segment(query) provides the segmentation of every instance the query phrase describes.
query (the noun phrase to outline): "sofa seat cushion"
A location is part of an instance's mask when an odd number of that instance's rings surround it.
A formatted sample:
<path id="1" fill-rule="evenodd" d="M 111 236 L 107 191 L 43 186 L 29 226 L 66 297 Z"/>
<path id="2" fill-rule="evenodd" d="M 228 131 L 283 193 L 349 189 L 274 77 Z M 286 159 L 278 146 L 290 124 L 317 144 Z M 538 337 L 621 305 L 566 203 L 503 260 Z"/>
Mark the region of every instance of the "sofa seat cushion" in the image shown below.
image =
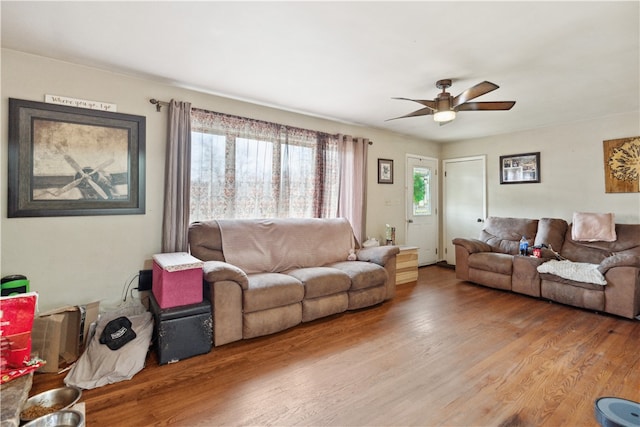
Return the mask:
<path id="1" fill-rule="evenodd" d="M 314 298 L 305 298 L 302 302 L 302 322 L 308 322 L 320 318 L 343 312 L 347 310 L 349 302 L 348 292 L 342 292 L 330 295 Z"/>
<path id="2" fill-rule="evenodd" d="M 353 290 L 348 292 L 348 296 L 349 300 L 348 305 L 348 310 L 354 310 L 372 306 L 384 302 L 386 291 L 384 284 L 379 286 L 363 289 Z"/>
<path id="3" fill-rule="evenodd" d="M 372 263 L 360 261 L 344 261 L 328 265 L 327 267 L 331 267 L 342 271 L 348 275 L 351 281 L 351 285 L 350 290 L 364 289 L 374 287 L 385 284 L 388 276 L 386 270 L 380 265 Z"/>
<path id="4" fill-rule="evenodd" d="M 305 299 L 315 298 L 334 294 L 347 291 L 351 285 L 351 278 L 344 272 L 335 268 L 325 267 L 310 267 L 291 270 L 286 273 L 303 283 L 305 291 Z"/>
<path id="5" fill-rule="evenodd" d="M 248 275 L 248 289 L 243 292 L 243 312 L 248 313 L 283 306 L 295 303 L 301 302 L 304 297 L 304 288 L 301 282 L 293 276 L 279 273 L 257 273 Z"/>
<path id="6" fill-rule="evenodd" d="M 571 286 L 584 289 L 599 291 L 604 291 L 604 286 L 592 283 L 584 282 L 577 281 L 565 278 L 554 274 L 548 273 L 540 273 L 540 278 L 547 281 L 564 284 L 568 286 Z"/>
<path id="7" fill-rule="evenodd" d="M 302 303 L 298 302 L 292 304 L 244 314 L 243 317 L 243 338 L 247 339 L 271 334 L 285 330 L 301 323 L 302 319 Z"/>
<path id="8" fill-rule="evenodd" d="M 492 272 L 505 275 L 511 275 L 512 272 L 513 256 L 507 254 L 492 252 L 483 252 L 479 253 L 470 254 L 468 261 L 470 268 Z"/>
<path id="9" fill-rule="evenodd" d="M 547 280 L 543 278 L 541 281 L 541 297 L 564 304 L 602 312 L 605 308 L 605 292 L 602 290 L 597 290 L 587 289 L 558 282 Z"/>

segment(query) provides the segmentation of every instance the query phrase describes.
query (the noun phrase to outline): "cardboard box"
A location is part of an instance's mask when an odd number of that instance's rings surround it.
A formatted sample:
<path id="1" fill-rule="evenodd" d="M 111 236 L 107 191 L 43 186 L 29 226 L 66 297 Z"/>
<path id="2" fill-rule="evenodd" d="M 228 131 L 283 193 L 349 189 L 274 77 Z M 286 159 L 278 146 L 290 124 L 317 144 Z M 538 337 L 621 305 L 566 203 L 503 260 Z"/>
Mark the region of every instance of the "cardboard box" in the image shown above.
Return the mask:
<path id="1" fill-rule="evenodd" d="M 69 364 L 75 362 L 85 349 L 88 341 L 91 324 L 97 321 L 99 312 L 99 302 L 93 302 L 88 305 L 68 306 L 43 313 L 34 319 L 32 335 L 32 352 L 47 362 L 37 372 L 58 372 L 64 364 Z"/>

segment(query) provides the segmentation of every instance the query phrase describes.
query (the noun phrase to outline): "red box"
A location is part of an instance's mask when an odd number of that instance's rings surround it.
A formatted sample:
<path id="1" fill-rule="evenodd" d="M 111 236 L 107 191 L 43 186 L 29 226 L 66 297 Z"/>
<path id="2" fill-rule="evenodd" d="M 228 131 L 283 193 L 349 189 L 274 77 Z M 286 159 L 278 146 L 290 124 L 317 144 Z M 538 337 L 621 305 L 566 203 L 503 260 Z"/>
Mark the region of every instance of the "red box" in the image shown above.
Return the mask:
<path id="1" fill-rule="evenodd" d="M 179 252 L 177 253 L 171 253 L 157 254 L 153 256 L 152 292 L 159 306 L 163 309 L 186 305 L 199 303 L 203 301 L 203 262 L 196 258 L 185 252 Z"/>

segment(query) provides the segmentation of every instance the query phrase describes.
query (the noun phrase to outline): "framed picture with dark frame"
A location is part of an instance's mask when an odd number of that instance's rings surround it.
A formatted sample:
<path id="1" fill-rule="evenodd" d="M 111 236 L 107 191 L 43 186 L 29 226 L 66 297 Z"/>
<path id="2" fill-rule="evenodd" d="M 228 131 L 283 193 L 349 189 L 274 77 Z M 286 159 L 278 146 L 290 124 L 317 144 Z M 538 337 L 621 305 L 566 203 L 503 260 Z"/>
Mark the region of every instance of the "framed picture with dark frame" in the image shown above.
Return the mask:
<path id="1" fill-rule="evenodd" d="M 531 183 L 540 183 L 540 152 L 529 153 L 510 155 L 500 156 L 500 184 Z"/>
<path id="2" fill-rule="evenodd" d="M 8 201 L 8 217 L 33 217 L 145 214 L 145 145 L 146 117 L 9 98 Z"/>
<path id="3" fill-rule="evenodd" d="M 393 184 L 393 160 L 389 159 L 384 159 L 378 158 L 378 184 Z"/>

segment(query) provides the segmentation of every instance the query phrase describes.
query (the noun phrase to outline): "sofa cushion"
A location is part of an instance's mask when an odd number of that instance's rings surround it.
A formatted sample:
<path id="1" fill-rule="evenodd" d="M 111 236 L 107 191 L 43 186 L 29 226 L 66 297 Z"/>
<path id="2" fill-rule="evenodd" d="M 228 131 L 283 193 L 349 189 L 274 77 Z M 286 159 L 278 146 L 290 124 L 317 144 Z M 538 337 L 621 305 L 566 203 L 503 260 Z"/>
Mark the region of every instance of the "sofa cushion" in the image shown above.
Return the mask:
<path id="1" fill-rule="evenodd" d="M 511 275 L 512 271 L 513 256 L 501 253 L 487 252 L 482 252 L 476 253 L 470 255 L 468 260 L 470 268 L 493 272 L 506 275 Z"/>
<path id="2" fill-rule="evenodd" d="M 297 268 L 321 266 L 333 262 L 347 260 L 350 250 L 355 249 L 355 240 L 350 223 L 344 218 L 270 218 L 266 219 L 218 219 L 225 261 L 235 265 L 247 273 L 256 273 L 269 272 L 278 273 Z"/>
<path id="3" fill-rule="evenodd" d="M 599 264 L 608 257 L 616 253 L 626 251 L 624 252 L 640 254 L 640 224 L 616 224 L 616 230 L 617 240 L 614 242 L 605 242 L 601 241 L 589 242 L 582 242 L 573 240 L 572 235 L 572 231 L 573 225 L 569 228 L 565 236 L 565 240 L 560 254 L 564 257 L 573 261 Z"/>
<path id="4" fill-rule="evenodd" d="M 306 299 L 302 300 L 302 322 L 306 322 L 331 315 L 344 312 L 348 309 L 349 300 L 347 292 L 342 292 L 335 294 L 316 298 Z"/>
<path id="5" fill-rule="evenodd" d="M 295 278 L 286 274 L 276 273 L 258 273 L 248 275 L 248 289 L 243 292 L 243 311 L 246 313 L 283 306 L 302 301 L 304 294 L 304 288 L 301 282 Z"/>
<path id="6" fill-rule="evenodd" d="M 384 302 L 386 291 L 384 284 L 379 286 L 363 289 L 353 290 L 348 292 L 348 298 L 349 300 L 348 309 L 353 310 L 371 306 Z"/>
<path id="7" fill-rule="evenodd" d="M 556 251 L 560 251 L 564 242 L 566 232 L 568 228 L 568 224 L 564 219 L 552 218 L 541 218 L 538 223 L 538 227 L 534 242 L 534 245 L 540 245 L 544 244 Z"/>
<path id="8" fill-rule="evenodd" d="M 615 228 L 615 218 L 613 213 L 608 213 L 602 214 L 596 213 L 574 212 L 573 218 L 572 238 L 577 241 L 586 241 L 590 242 L 597 241 L 614 242 L 617 238 Z"/>
<path id="9" fill-rule="evenodd" d="M 344 272 L 351 278 L 351 285 L 350 290 L 364 289 L 380 285 L 384 285 L 387 279 L 387 271 L 382 267 L 377 264 L 360 261 L 345 261 L 328 265 L 328 267 L 335 268 Z"/>
<path id="10" fill-rule="evenodd" d="M 498 217 L 488 217 L 485 222 L 485 228 L 480 232 L 479 240 L 486 242 L 492 247 L 494 251 L 514 255 L 519 253 L 519 241 L 524 235 L 532 247 L 538 224 L 538 219 Z"/>
<path id="11" fill-rule="evenodd" d="M 302 323 L 302 303 L 296 303 L 274 308 L 243 314 L 243 338 L 247 339 L 279 332 Z"/>
<path id="12" fill-rule="evenodd" d="M 325 267 L 311 267 L 291 270 L 285 273 L 292 276 L 303 283 L 305 291 L 305 299 L 325 296 L 347 291 L 351 285 L 351 278 L 344 272 L 335 268 Z"/>
<path id="13" fill-rule="evenodd" d="M 582 287 L 578 287 L 558 282 L 543 279 L 541 282 L 541 297 L 564 304 L 599 311 L 605 310 L 605 292 L 602 290 L 587 289 Z"/>
<path id="14" fill-rule="evenodd" d="M 582 282 L 569 279 L 549 273 L 539 273 L 540 279 L 549 282 L 553 282 L 558 284 L 562 284 L 573 287 L 591 290 L 604 291 L 603 285 L 600 285 L 586 282 Z M 567 288 L 568 291 L 572 288 Z"/>

